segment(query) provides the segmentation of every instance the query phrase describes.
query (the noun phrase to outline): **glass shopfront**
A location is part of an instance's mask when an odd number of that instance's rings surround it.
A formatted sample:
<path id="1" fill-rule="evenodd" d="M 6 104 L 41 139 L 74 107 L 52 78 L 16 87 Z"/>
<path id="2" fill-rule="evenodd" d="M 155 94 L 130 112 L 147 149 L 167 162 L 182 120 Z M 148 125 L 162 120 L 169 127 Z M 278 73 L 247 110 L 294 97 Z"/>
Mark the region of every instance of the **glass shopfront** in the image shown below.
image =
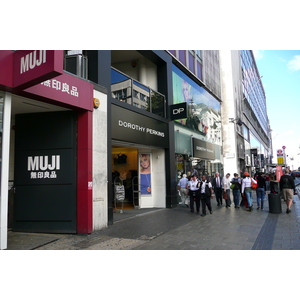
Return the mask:
<path id="1" fill-rule="evenodd" d="M 173 104 L 187 102 L 188 111 L 187 118 L 175 121 L 175 143 L 177 180 L 180 179 L 183 173 L 190 174 L 213 176 L 215 172 L 223 173 L 223 165 L 221 159 L 221 144 L 222 146 L 220 102 L 178 68 L 173 65 L 173 71 L 172 75 L 173 81 Z"/>

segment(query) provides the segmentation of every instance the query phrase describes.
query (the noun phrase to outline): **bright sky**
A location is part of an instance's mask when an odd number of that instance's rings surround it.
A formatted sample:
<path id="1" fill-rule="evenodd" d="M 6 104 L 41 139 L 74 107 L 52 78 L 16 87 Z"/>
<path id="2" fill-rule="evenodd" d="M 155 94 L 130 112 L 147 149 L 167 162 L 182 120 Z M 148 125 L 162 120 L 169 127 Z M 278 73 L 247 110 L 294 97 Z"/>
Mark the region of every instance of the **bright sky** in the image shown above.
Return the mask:
<path id="1" fill-rule="evenodd" d="M 253 50 L 260 75 L 263 76 L 262 80 L 266 95 L 268 117 L 272 131 L 274 153 L 278 149 L 282 149 L 282 146 L 286 146 L 286 154 L 290 157 L 294 157 L 294 160 L 287 163 L 295 169 L 300 167 L 300 143 L 299 116 L 300 118 L 300 50 Z M 277 162 L 276 152 L 273 161 Z"/>

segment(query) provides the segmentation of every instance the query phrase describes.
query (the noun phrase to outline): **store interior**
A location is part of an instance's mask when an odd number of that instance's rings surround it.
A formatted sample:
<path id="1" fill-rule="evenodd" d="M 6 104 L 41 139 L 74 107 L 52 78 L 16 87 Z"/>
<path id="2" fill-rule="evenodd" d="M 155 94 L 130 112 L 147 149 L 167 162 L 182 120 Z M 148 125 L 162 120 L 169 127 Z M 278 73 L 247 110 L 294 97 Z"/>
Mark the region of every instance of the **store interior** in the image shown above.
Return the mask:
<path id="1" fill-rule="evenodd" d="M 113 203 L 114 211 L 118 211 L 124 209 L 134 209 L 138 204 L 138 196 L 139 198 L 138 189 L 138 149 L 134 148 L 116 146 L 112 146 L 112 183 L 114 192 Z M 118 198 L 117 194 L 121 190 L 125 193 Z M 117 186 L 122 186 L 125 188 L 120 188 Z"/>

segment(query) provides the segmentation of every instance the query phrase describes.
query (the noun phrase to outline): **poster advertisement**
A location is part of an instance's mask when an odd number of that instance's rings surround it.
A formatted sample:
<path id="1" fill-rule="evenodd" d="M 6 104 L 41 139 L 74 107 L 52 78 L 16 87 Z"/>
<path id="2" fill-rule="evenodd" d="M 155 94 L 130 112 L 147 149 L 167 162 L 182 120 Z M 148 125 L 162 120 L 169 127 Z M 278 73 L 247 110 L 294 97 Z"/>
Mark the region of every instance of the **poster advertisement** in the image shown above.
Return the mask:
<path id="1" fill-rule="evenodd" d="M 141 195 L 151 195 L 152 188 L 151 183 L 151 154 L 149 153 L 142 153 L 139 155 L 140 165 L 140 189 Z"/>
<path id="2" fill-rule="evenodd" d="M 192 80 L 180 70 L 180 69 L 173 65 L 172 73 L 173 87 L 173 103 L 175 104 L 185 102 L 188 104 L 188 118 L 177 120 L 180 124 L 200 134 L 208 141 L 215 143 L 219 143 L 222 141 L 219 139 L 220 133 L 221 119 L 220 108 L 220 102 L 202 87 Z"/>

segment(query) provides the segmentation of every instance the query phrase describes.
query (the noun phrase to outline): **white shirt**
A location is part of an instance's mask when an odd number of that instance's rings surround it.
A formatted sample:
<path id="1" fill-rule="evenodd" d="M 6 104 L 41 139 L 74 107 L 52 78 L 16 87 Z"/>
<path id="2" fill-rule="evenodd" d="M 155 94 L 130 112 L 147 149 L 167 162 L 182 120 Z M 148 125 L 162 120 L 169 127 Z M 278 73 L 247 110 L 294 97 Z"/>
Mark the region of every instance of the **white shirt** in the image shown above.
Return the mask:
<path id="1" fill-rule="evenodd" d="M 202 180 L 202 185 L 200 193 L 205 193 L 205 189 L 206 183 L 210 189 L 212 186 L 210 182 L 205 181 L 203 182 Z"/>
<path id="2" fill-rule="evenodd" d="M 230 181 L 230 177 L 226 178 L 226 177 L 227 176 L 223 177 L 223 184 L 222 182 L 223 186 L 223 187 L 225 190 L 230 189 L 231 182 Z"/>
<path id="3" fill-rule="evenodd" d="M 253 178 L 247 177 L 243 179 L 242 182 L 242 186 L 241 193 L 244 193 L 244 189 L 248 187 L 248 188 L 251 187 L 252 182 L 257 183 Z"/>
<path id="4" fill-rule="evenodd" d="M 199 180 L 194 181 L 192 180 L 188 182 L 188 187 L 189 185 L 190 190 L 194 191 L 200 189 L 197 187 L 198 181 Z"/>

